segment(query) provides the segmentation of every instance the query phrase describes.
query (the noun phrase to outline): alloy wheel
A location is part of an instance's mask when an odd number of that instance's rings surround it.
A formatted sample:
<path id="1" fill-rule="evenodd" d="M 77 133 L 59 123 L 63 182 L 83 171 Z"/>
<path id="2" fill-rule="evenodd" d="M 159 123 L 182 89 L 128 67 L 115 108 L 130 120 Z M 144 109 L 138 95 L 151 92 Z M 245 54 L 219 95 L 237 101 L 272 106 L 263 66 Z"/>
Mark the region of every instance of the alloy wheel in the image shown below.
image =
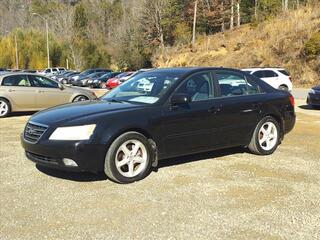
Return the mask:
<path id="1" fill-rule="evenodd" d="M 130 178 L 134 177 L 138 175 L 144 171 L 147 166 L 148 155 L 147 152 L 146 148 L 143 143 L 138 140 L 130 140 L 125 142 L 119 147 L 115 156 L 115 161 L 116 167 L 118 171 L 122 176 Z"/>
<path id="2" fill-rule="evenodd" d="M 5 101 L 1 100 L 0 101 L 0 116 L 4 116 L 8 113 L 9 109 L 9 107 L 7 103 Z"/>
<path id="3" fill-rule="evenodd" d="M 259 131 L 259 143 L 262 149 L 266 151 L 268 151 L 272 149 L 276 146 L 278 139 L 278 131 L 276 125 L 272 122 L 267 122 L 263 124 Z"/>

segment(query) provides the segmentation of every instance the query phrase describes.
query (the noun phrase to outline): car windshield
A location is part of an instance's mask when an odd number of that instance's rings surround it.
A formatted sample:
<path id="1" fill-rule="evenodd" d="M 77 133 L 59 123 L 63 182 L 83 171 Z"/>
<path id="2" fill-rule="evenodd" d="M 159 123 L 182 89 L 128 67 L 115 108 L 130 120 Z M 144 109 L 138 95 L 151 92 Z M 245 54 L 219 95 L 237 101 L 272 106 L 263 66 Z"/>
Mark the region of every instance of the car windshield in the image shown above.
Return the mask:
<path id="1" fill-rule="evenodd" d="M 148 72 L 137 75 L 116 88 L 104 95 L 101 99 L 109 101 L 121 101 L 134 102 L 139 103 L 152 104 L 158 101 L 172 86 L 179 78 L 181 75 L 176 73 L 168 72 Z"/>

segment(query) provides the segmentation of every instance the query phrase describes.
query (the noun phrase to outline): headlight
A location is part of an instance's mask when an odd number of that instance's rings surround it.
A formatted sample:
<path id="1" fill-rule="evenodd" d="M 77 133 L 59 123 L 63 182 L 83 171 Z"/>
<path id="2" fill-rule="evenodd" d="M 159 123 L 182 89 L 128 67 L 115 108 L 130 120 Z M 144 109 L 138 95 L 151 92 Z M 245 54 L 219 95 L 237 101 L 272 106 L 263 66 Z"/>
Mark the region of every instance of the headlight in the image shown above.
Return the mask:
<path id="1" fill-rule="evenodd" d="M 91 125 L 79 126 L 65 127 L 61 127 L 56 129 L 51 135 L 49 139 L 50 140 L 68 140 L 72 141 L 77 140 L 89 140 L 96 126 L 97 125 L 93 124 Z"/>
<path id="2" fill-rule="evenodd" d="M 309 92 L 311 94 L 315 94 L 316 93 L 314 89 L 310 89 Z"/>

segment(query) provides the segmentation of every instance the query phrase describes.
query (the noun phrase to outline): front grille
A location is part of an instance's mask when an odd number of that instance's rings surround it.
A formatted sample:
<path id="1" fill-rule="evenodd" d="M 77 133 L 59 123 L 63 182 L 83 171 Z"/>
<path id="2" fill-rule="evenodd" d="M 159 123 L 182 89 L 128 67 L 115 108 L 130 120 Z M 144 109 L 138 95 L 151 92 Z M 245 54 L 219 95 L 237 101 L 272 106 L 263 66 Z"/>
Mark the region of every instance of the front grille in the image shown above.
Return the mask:
<path id="1" fill-rule="evenodd" d="M 55 159 L 53 158 L 40 155 L 29 152 L 26 152 L 27 157 L 33 161 L 36 162 L 43 163 L 47 163 L 55 165 L 56 165 L 60 164 L 58 163 L 58 159 Z"/>
<path id="2" fill-rule="evenodd" d="M 43 134 L 44 134 L 48 127 L 41 125 L 29 122 L 26 126 L 24 132 L 24 139 L 28 141 L 29 142 L 33 143 L 37 143 Z"/>

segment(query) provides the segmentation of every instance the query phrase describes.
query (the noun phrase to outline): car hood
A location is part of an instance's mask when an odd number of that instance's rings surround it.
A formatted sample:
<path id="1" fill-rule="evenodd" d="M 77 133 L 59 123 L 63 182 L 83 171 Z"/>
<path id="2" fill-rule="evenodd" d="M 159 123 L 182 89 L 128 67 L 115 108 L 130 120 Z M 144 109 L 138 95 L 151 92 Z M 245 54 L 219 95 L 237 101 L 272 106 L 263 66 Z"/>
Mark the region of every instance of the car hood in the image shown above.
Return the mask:
<path id="1" fill-rule="evenodd" d="M 110 102 L 99 100 L 94 101 L 87 101 L 75 103 L 67 104 L 47 109 L 37 113 L 31 117 L 30 121 L 36 123 L 42 124 L 50 126 L 57 125 L 61 125 L 62 123 L 67 124 L 67 122 L 82 118 L 87 118 L 94 115 L 107 114 L 112 113 L 117 111 L 121 111 L 129 109 L 133 109 L 141 107 L 141 105 L 133 104 L 124 102 L 120 103 L 116 102 Z"/>

